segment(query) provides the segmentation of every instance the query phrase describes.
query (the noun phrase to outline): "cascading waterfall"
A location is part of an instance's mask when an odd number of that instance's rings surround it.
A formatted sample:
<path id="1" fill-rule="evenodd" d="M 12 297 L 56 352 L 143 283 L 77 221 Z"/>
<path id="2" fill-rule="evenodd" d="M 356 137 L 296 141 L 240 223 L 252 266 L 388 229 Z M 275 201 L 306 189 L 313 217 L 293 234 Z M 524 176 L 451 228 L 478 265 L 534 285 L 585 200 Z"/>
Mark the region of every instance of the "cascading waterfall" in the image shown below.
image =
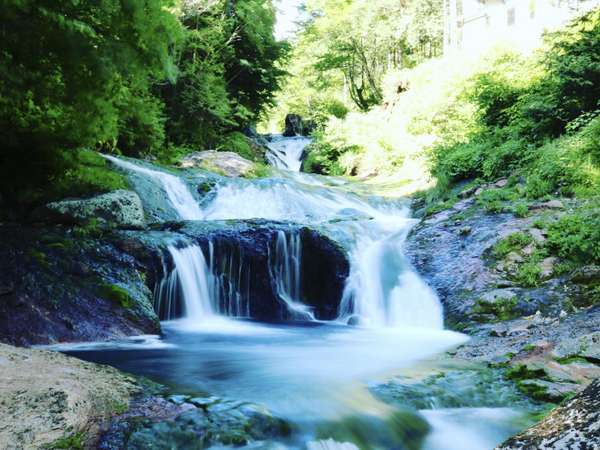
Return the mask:
<path id="1" fill-rule="evenodd" d="M 289 313 L 296 319 L 311 320 L 315 320 L 315 315 L 311 312 L 311 308 L 301 302 L 301 243 L 300 234 L 296 232 L 287 234 L 280 230 L 277 235 L 271 270 L 271 276 L 275 283 L 278 296 L 285 304 Z"/>
<path id="2" fill-rule="evenodd" d="M 442 307 L 434 292 L 414 273 L 402 255 L 402 247 L 411 224 L 404 207 L 381 207 L 345 190 L 343 180 L 326 186 L 318 177 L 285 171 L 280 178 L 254 181 L 233 181 L 220 186 L 213 200 L 202 210 L 183 181 L 173 175 L 149 169 L 109 156 L 104 156 L 120 167 L 147 175 L 160 182 L 170 202 L 181 218 L 191 220 L 250 219 L 292 220 L 302 223 L 320 223 L 349 241 L 350 273 L 339 311 L 339 320 L 357 322 L 363 325 L 375 327 L 415 326 L 439 329 L 443 327 Z M 184 249 L 170 248 L 173 260 L 190 267 L 178 267 L 158 288 L 160 298 L 158 307 L 162 317 L 174 318 L 183 314 L 173 297 L 179 294 L 184 295 L 185 317 L 205 317 L 212 314 L 240 317 L 250 317 L 249 294 L 250 273 L 243 268 L 243 255 L 225 252 L 216 253 L 212 242 L 208 249 L 208 263 L 199 247 L 184 256 Z M 294 319 L 315 320 L 310 308 L 302 303 L 300 288 L 301 247 L 299 237 L 280 231 L 273 248 L 271 275 L 279 296 Z M 299 171 L 303 149 L 311 140 L 299 137 L 291 138 L 275 137 L 267 156 L 273 165 L 293 171 Z M 188 281 L 184 290 L 182 279 L 185 275 Z"/>
<path id="3" fill-rule="evenodd" d="M 175 281 L 170 281 L 169 283 L 176 282 L 180 291 L 184 307 L 184 318 L 192 320 L 202 320 L 210 317 L 214 315 L 213 303 L 211 297 L 211 279 L 210 272 L 202 251 L 198 245 L 192 245 L 182 248 L 178 248 L 169 244 L 167 248 L 173 260 L 175 267 L 171 275 Z"/>
<path id="4" fill-rule="evenodd" d="M 240 252 L 237 256 L 233 252 L 217 255 L 214 243 L 209 241 L 209 285 L 210 297 L 217 313 L 225 316 L 241 318 L 250 318 L 250 294 L 249 292 L 251 279 L 249 270 L 245 267 L 243 254 Z"/>
<path id="5" fill-rule="evenodd" d="M 351 254 L 351 273 L 347 280 L 346 286 L 340 306 L 339 321 L 357 320 L 361 325 L 382 327 L 386 326 L 393 327 L 408 326 L 437 329 L 443 329 L 443 314 L 441 305 L 437 296 L 410 268 L 402 255 L 402 247 L 409 229 L 408 225 L 401 233 L 381 238 L 364 237 L 357 242 Z"/>
<path id="6" fill-rule="evenodd" d="M 282 136 L 274 136 L 272 141 L 269 144 L 269 150 L 266 156 L 270 164 L 280 169 L 289 170 L 295 172 L 299 172 L 301 168 L 303 155 L 305 148 L 310 144 L 311 139 L 299 136 L 297 137 L 286 138 Z"/>
<path id="7" fill-rule="evenodd" d="M 249 273 L 245 270 L 242 256 L 235 257 L 232 253 L 225 255 L 217 260 L 214 244 L 210 241 L 208 263 L 202 250 L 198 245 L 194 244 L 181 248 L 171 245 L 166 248 L 174 263 L 174 268 L 170 272 L 163 262 L 163 271 L 166 275 L 157 285 L 155 290 L 156 308 L 161 318 L 169 320 L 183 317 L 192 321 L 201 321 L 216 315 L 241 318 L 250 316 L 249 292 Z M 245 284 L 245 291 L 243 295 L 240 290 Z"/>
<path id="8" fill-rule="evenodd" d="M 203 217 L 202 211 L 186 185 L 179 177 L 163 172 L 149 169 L 117 158 L 109 155 L 100 154 L 104 157 L 119 167 L 146 175 L 158 181 L 166 192 L 169 201 L 182 220 L 201 220 Z"/>

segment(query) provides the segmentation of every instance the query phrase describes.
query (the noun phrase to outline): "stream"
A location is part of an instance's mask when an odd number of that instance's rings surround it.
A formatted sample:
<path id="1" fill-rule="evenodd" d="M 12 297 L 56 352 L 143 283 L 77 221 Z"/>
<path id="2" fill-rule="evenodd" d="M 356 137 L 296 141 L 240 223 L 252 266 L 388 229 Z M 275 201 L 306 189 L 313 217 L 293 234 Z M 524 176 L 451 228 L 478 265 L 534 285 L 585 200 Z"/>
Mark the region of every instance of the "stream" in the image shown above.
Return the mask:
<path id="1" fill-rule="evenodd" d="M 351 268 L 334 319 L 320 320 L 312 307 L 302 302 L 301 288 L 303 252 L 299 234 L 279 232 L 271 248 L 269 273 L 288 320 L 268 323 L 255 320 L 251 312 L 253 299 L 247 286 L 253 278 L 242 258 L 221 261 L 212 244 L 205 250 L 193 243 L 169 243 L 164 247 L 176 267 L 155 288 L 162 320 L 162 336 L 143 336 L 116 342 L 61 345 L 60 350 L 83 359 L 108 364 L 169 386 L 174 393 L 215 395 L 237 401 L 258 403 L 294 425 L 290 437 L 247 448 L 307 449 L 406 448 L 473 450 L 489 450 L 530 423 L 528 406 L 510 403 L 509 388 L 497 379 L 479 378 L 479 372 L 455 366 L 444 353 L 469 339 L 464 335 L 443 329 L 443 308 L 436 295 L 413 270 L 403 254 L 404 241 L 415 221 L 410 218 L 407 201 L 360 195 L 354 184 L 345 180 L 301 173 L 299 169 L 307 139 L 274 137 L 267 158 L 276 173 L 270 178 L 252 180 L 221 178 L 207 199 L 198 198 L 186 179 L 145 163 L 107 157 L 120 168 L 154 186 L 166 205 L 180 221 L 208 221 L 262 219 L 317 227 L 346 250 Z M 424 403 L 413 400 L 423 398 L 423 387 L 446 369 L 476 375 L 475 382 L 438 384 Z M 429 427 L 425 436 L 410 433 L 410 429 L 423 421 Z M 387 440 L 381 436 L 398 434 L 396 428 L 404 430 L 401 440 Z M 226 266 L 227 277 L 221 276 Z"/>

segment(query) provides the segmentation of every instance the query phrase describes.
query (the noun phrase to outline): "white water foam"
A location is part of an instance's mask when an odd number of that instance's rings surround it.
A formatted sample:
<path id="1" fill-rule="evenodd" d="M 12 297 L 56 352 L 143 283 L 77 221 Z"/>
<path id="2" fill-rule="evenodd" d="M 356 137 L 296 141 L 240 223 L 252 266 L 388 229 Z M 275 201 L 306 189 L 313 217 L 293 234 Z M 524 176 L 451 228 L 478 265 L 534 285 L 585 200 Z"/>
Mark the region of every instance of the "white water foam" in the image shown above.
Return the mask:
<path id="1" fill-rule="evenodd" d="M 121 168 L 146 175 L 156 180 L 161 184 L 167 195 L 169 202 L 183 220 L 199 220 L 203 218 L 202 212 L 197 202 L 189 190 L 187 186 L 179 177 L 163 172 L 149 169 L 109 155 L 100 154 L 102 156 Z"/>
<path id="2" fill-rule="evenodd" d="M 311 140 L 310 138 L 298 136 L 294 137 L 273 136 L 272 141 L 268 144 L 269 150 L 266 156 L 270 164 L 280 169 L 289 170 L 295 172 L 299 172 L 301 168 L 304 151 L 306 147 L 310 144 Z"/>

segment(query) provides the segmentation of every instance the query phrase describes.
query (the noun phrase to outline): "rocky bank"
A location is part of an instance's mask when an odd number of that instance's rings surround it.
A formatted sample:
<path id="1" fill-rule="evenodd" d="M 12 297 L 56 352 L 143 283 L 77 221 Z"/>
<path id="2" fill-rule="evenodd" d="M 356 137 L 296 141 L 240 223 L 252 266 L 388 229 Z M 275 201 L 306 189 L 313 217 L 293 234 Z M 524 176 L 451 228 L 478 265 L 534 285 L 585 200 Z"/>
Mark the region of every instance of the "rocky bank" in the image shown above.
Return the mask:
<path id="1" fill-rule="evenodd" d="M 428 212 L 414 228 L 407 241 L 406 251 L 416 269 L 437 292 L 444 306 L 446 326 L 470 335 L 471 340 L 450 353 L 452 360 L 475 362 L 497 370 L 497 376 L 514 382 L 522 393 L 538 402 L 560 403 L 579 393 L 600 376 L 600 307 L 597 287 L 600 283 L 600 269 L 593 265 L 565 268 L 561 260 L 544 252 L 547 233 L 544 225 L 570 213 L 574 200 L 556 199 L 528 203 L 525 211 L 515 214 L 502 205 L 491 208 L 485 200 L 486 193 L 504 188 L 505 180 L 500 180 L 497 184 L 463 191 L 453 205 Z M 590 440 L 590 428 L 596 430 L 600 425 L 596 417 L 593 425 L 583 420 L 570 420 L 569 445 L 561 446 L 565 428 L 551 427 L 541 424 L 524 433 L 527 438 L 510 440 L 501 448 L 597 448 L 598 440 Z M 557 417 L 577 415 L 582 403 L 574 400 L 565 404 L 548 419 L 557 422 Z M 598 388 L 594 387 L 575 398 L 589 398 Z M 589 430 L 580 429 L 585 424 Z"/>

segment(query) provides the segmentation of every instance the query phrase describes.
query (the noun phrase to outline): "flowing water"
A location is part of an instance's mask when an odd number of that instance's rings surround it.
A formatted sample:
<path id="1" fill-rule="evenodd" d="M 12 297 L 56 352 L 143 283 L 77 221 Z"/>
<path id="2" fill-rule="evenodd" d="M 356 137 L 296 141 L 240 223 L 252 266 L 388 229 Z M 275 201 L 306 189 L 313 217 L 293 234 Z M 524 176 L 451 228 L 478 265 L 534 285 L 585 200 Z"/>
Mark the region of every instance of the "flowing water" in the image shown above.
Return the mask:
<path id="1" fill-rule="evenodd" d="M 242 401 L 258 402 L 296 425 L 297 430 L 283 448 L 314 449 L 357 449 L 351 442 L 356 430 L 348 429 L 347 438 L 322 433 L 323 424 L 334 422 L 337 430 L 344 430 L 348 419 L 354 417 L 386 419 L 397 409 L 373 396 L 373 387 L 394 377 L 435 372 L 441 353 L 467 340 L 466 336 L 443 329 L 443 309 L 436 295 L 412 269 L 403 254 L 403 244 L 413 223 L 405 202 L 356 195 L 352 184 L 343 180 L 298 173 L 307 139 L 276 137 L 267 158 L 281 170 L 273 178 L 257 180 L 222 179 L 208 201 L 199 205 L 183 180 L 164 171 L 109 157 L 119 167 L 152 178 L 164 191 L 165 198 L 184 220 L 237 220 L 258 218 L 292 222 L 318 227 L 338 241 L 349 253 L 350 273 L 339 306 L 338 318 L 332 321 L 317 320 L 310 307 L 301 303 L 302 251 L 300 234 L 279 231 L 271 247 L 269 276 L 293 323 L 263 324 L 251 320 L 248 285 L 252 278 L 241 254 L 215 252 L 213 242 L 205 252 L 193 242 L 171 243 L 165 248 L 175 265 L 155 287 L 156 309 L 167 321 L 163 322 L 164 335 L 159 338 L 108 344 L 62 347 L 67 351 L 85 359 L 107 363 L 134 373 L 141 374 L 185 392 L 205 392 Z M 485 405 L 464 407 L 444 407 L 414 411 L 432 427 L 423 444 L 423 449 L 484 449 L 492 447 L 522 427 L 523 410 Z M 379 448 L 376 436 L 362 448 Z"/>

